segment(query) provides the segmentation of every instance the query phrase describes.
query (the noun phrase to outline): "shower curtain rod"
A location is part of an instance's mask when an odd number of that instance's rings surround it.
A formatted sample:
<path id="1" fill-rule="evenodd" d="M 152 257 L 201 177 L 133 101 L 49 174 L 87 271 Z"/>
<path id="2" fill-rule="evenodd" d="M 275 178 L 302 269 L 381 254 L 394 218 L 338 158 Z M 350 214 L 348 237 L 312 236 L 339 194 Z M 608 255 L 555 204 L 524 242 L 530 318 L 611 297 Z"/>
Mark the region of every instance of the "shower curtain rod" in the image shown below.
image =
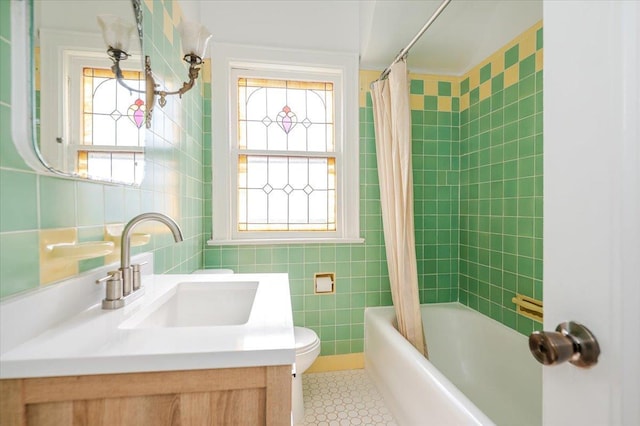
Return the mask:
<path id="1" fill-rule="evenodd" d="M 382 80 L 386 78 L 390 72 L 392 66 L 403 58 L 407 55 L 409 51 L 437 18 L 446 7 L 452 0 L 444 0 L 441 4 L 425 24 L 421 29 L 408 44 L 404 49 L 402 49 L 392 62 L 381 74 L 377 81 Z"/>

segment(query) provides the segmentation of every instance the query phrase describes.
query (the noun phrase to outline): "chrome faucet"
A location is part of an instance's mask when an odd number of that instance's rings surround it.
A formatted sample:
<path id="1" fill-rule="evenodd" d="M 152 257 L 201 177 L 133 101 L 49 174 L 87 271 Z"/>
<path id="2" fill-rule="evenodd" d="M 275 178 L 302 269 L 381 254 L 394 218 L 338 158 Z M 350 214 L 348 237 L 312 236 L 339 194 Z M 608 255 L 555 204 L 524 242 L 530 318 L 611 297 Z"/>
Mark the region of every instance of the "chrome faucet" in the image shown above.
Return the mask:
<path id="1" fill-rule="evenodd" d="M 162 223 L 170 229 L 176 242 L 181 242 L 184 238 L 181 230 L 178 224 L 168 216 L 160 213 L 151 212 L 141 214 L 131 219 L 124 228 L 121 239 L 121 267 L 116 271 L 109 272 L 108 276 L 97 281 L 97 284 L 106 280 L 106 297 L 102 302 L 103 309 L 116 309 L 124 306 L 127 300 L 131 301 L 142 295 L 140 268 L 138 264 L 132 265 L 130 256 L 131 240 L 132 231 L 138 224 L 149 221 L 157 221 Z"/>
<path id="2" fill-rule="evenodd" d="M 139 289 L 139 265 L 135 265 L 131 266 L 130 252 L 131 242 L 131 235 L 133 230 L 138 224 L 149 221 L 157 221 L 166 225 L 171 231 L 174 237 L 175 242 L 179 242 L 183 241 L 183 235 L 181 229 L 175 221 L 166 215 L 159 213 L 150 212 L 141 214 L 133 218 L 128 222 L 123 231 L 121 241 L 121 266 L 119 269 L 122 274 L 122 279 L 123 295 L 126 296 Z"/>

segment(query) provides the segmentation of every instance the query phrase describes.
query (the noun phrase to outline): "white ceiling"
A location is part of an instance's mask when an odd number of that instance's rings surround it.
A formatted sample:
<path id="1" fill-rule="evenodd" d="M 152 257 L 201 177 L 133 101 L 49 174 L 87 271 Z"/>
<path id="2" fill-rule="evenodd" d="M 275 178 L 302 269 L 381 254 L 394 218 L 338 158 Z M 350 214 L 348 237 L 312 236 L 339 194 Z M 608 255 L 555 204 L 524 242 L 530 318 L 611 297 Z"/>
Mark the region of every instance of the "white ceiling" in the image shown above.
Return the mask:
<path id="1" fill-rule="evenodd" d="M 440 0 L 235 0 L 182 0 L 185 14 L 200 21 L 212 31 L 214 41 L 310 50 L 352 52 L 360 55 L 362 69 L 383 70 L 418 32 L 440 4 Z M 542 0 L 453 0 L 411 50 L 408 61 L 411 72 L 455 75 L 461 75 L 535 23 L 542 19 Z"/>
<path id="2" fill-rule="evenodd" d="M 408 59 L 409 68 L 412 72 L 455 75 L 460 75 L 464 73 L 531 26 L 542 19 L 542 0 L 452 0 L 446 8 L 411 50 Z M 360 42 L 361 68 L 368 69 L 384 69 L 413 38 L 428 20 L 441 3 L 440 0 L 405 1 L 397 0 L 379 0 L 361 2 Z"/>

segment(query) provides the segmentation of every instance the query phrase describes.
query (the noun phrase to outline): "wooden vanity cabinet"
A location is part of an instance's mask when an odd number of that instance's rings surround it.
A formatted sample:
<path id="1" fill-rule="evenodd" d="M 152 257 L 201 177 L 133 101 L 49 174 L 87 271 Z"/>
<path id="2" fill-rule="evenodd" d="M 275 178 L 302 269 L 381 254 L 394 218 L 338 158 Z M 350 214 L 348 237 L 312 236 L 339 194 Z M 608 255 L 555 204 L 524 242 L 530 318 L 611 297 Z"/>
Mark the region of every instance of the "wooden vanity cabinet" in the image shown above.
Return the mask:
<path id="1" fill-rule="evenodd" d="M 173 425 L 195 426 L 216 425 L 291 425 L 291 365 L 181 371 L 97 375 L 42 378 L 8 379 L 0 380 L 0 426 L 60 426 L 95 425 L 150 426 Z"/>

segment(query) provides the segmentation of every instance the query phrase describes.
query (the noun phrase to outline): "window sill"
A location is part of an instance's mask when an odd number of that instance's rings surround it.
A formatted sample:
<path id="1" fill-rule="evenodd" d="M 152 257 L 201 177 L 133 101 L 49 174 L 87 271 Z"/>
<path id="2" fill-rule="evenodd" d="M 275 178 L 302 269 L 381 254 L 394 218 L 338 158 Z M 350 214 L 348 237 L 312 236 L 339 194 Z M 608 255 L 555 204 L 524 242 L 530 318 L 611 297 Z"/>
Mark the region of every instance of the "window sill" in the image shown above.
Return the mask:
<path id="1" fill-rule="evenodd" d="M 364 244 L 365 242 L 364 238 L 301 238 L 297 239 L 293 238 L 287 239 L 250 239 L 228 240 L 207 240 L 207 246 L 246 245 L 263 245 L 286 244 Z"/>

